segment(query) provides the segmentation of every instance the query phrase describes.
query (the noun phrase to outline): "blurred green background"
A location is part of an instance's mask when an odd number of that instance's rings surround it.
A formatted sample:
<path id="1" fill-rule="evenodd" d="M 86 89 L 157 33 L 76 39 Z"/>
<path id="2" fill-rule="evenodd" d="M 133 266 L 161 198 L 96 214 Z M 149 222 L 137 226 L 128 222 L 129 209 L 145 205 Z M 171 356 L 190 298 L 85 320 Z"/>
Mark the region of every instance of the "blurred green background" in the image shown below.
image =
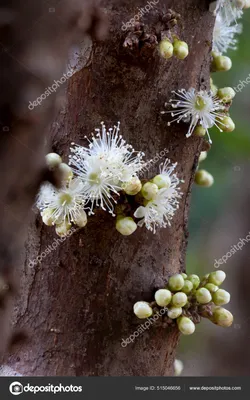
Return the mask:
<path id="1" fill-rule="evenodd" d="M 221 218 L 228 203 L 232 197 L 243 196 L 245 191 L 241 189 L 243 175 L 250 158 L 250 83 L 237 93 L 230 110 L 230 114 L 236 125 L 235 131 L 231 133 L 225 133 L 213 128 L 210 132 L 213 143 L 206 160 L 201 163 L 201 168 L 207 170 L 214 176 L 215 182 L 211 188 L 202 188 L 197 186 L 193 188 L 189 226 L 189 242 L 187 256 L 187 274 L 194 273 L 201 275 L 215 270 L 214 265 L 214 260 L 220 258 L 229 250 L 231 245 L 237 244 L 238 236 L 234 232 L 234 223 L 230 222 L 228 226 L 228 235 L 226 239 L 227 245 L 219 251 L 211 246 L 211 238 L 220 240 L 220 228 L 213 223 Z M 231 70 L 227 72 L 219 72 L 211 74 L 214 84 L 219 87 L 236 87 L 250 75 L 250 47 L 248 42 L 250 35 L 250 10 L 246 10 L 242 18 L 243 32 L 239 37 L 238 50 L 230 51 L 226 54 L 232 59 L 233 65 Z M 206 369 L 202 370 L 197 367 L 195 359 L 200 352 L 204 350 L 204 345 L 208 339 L 206 332 L 208 321 L 203 321 L 197 327 L 197 334 L 187 337 L 182 337 L 177 357 L 183 360 L 185 365 L 183 375 L 206 374 Z M 232 268 L 230 262 L 221 267 L 230 278 Z M 243 182 L 244 188 L 250 188 L 250 177 Z M 210 328 L 217 334 L 218 326 Z M 240 236 L 245 238 L 245 230 Z M 231 335 L 223 330 L 223 334 Z M 241 221 L 235 221 L 236 226 Z M 226 282 L 223 288 L 227 289 Z M 237 261 L 236 255 L 233 262 Z"/>

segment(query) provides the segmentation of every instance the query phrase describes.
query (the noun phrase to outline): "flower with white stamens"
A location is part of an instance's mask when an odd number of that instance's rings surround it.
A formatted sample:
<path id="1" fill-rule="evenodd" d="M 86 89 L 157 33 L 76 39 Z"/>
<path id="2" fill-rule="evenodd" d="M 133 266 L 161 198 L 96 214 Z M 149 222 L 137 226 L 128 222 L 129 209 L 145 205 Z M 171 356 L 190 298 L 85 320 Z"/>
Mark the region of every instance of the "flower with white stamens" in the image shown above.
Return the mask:
<path id="1" fill-rule="evenodd" d="M 222 14 L 226 19 L 229 23 L 238 19 L 242 17 L 243 13 L 243 9 L 245 5 L 245 0 L 217 0 L 215 8 L 215 14 L 218 15 L 218 13 Z M 213 10 L 213 2 L 211 5 L 211 10 Z"/>
<path id="2" fill-rule="evenodd" d="M 171 111 L 171 117 L 175 117 L 174 121 L 168 122 L 168 125 L 176 121 L 178 123 L 182 121 L 189 123 L 189 128 L 186 137 L 190 137 L 194 131 L 195 127 L 199 124 L 201 126 L 205 129 L 209 139 L 209 142 L 212 143 L 211 139 L 209 135 L 208 129 L 215 125 L 221 132 L 221 128 L 218 126 L 218 122 L 223 119 L 224 115 L 221 113 L 225 108 L 220 99 L 219 99 L 210 92 L 204 91 L 197 91 L 193 88 L 187 90 L 183 89 L 176 91 L 172 91 L 179 99 L 170 99 L 170 103 L 175 111 Z M 160 113 L 164 114 L 170 112 L 170 111 L 163 111 Z"/>
<path id="3" fill-rule="evenodd" d="M 43 216 L 46 215 L 46 210 L 49 210 L 49 215 L 51 224 L 61 224 L 65 222 L 69 223 L 71 222 L 75 223 L 81 218 L 84 211 L 85 203 L 84 184 L 78 179 L 73 179 L 67 183 L 63 183 L 63 186 L 59 189 L 55 188 L 52 184 L 48 183 L 43 184 L 40 189 L 37 200 L 36 204 L 40 211 Z"/>
<path id="4" fill-rule="evenodd" d="M 219 14 L 216 17 L 215 25 L 213 33 L 213 51 L 219 54 L 223 54 L 227 52 L 228 49 L 236 50 L 237 39 L 235 39 L 235 35 L 241 33 L 242 31 L 242 25 L 240 24 L 235 24 L 235 22 L 230 23 L 224 18 Z"/>
<path id="5" fill-rule="evenodd" d="M 120 123 L 107 131 L 103 121 L 100 129 L 96 129 L 96 135 L 92 135 L 92 139 L 89 142 L 89 146 L 85 147 L 73 144 L 75 146 L 71 148 L 70 164 L 74 172 L 83 182 L 85 194 L 90 203 L 89 214 L 94 214 L 93 210 L 95 206 L 100 206 L 102 209 L 107 210 L 113 215 L 114 206 L 116 199 L 123 187 L 124 183 L 131 181 L 133 177 L 136 177 L 139 171 L 142 170 L 145 164 L 142 159 L 145 153 L 135 151 L 131 145 L 127 144 L 120 134 Z"/>
<path id="6" fill-rule="evenodd" d="M 138 226 L 142 227 L 145 223 L 146 228 L 154 233 L 155 233 L 157 227 L 164 228 L 171 225 L 171 221 L 176 211 L 179 207 L 179 200 L 183 194 L 180 191 L 179 185 L 180 181 L 176 174 L 173 174 L 173 172 L 177 164 L 178 163 L 173 164 L 169 167 L 170 160 L 166 159 L 165 163 L 161 165 L 160 170 L 161 175 L 169 178 L 164 180 L 169 182 L 167 186 L 160 188 L 153 198 L 152 200 L 148 201 L 146 205 L 138 207 L 134 214 L 135 217 L 141 219 L 138 223 Z"/>

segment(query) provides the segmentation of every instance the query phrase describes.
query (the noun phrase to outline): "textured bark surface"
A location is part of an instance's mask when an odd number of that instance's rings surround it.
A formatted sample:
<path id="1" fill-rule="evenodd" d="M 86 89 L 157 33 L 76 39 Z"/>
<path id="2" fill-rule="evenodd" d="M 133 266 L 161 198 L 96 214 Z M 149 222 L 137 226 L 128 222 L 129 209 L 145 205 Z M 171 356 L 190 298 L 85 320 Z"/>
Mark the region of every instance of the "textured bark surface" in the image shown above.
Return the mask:
<path id="1" fill-rule="evenodd" d="M 203 145 L 203 139 L 194 138 L 186 139 L 187 124 L 167 126 L 167 118 L 160 115 L 164 102 L 171 98 L 171 91 L 180 88 L 208 88 L 211 39 L 213 19 L 208 10 L 208 2 L 197 0 L 161 1 L 144 17 L 148 24 L 154 24 L 157 19 L 157 10 L 170 7 L 181 14 L 182 31 L 177 30 L 190 47 L 190 55 L 184 62 L 174 59 L 167 61 L 160 59 L 156 52 L 152 57 L 142 56 L 138 53 L 131 53 L 122 46 L 126 36 L 121 29 L 122 23 L 132 18 L 145 3 L 141 1 L 128 0 L 108 7 L 107 12 L 111 20 L 109 40 L 100 44 L 94 42 L 86 52 L 82 70 L 76 73 L 70 80 L 67 92 L 67 106 L 57 117 L 51 128 L 52 148 L 67 158 L 71 141 L 86 144 L 84 135 L 89 135 L 102 120 L 109 126 L 121 120 L 121 132 L 126 140 L 133 145 L 135 149 L 144 151 L 148 160 L 166 148 L 170 151 L 168 157 L 174 162 L 178 162 L 178 174 L 186 182 L 182 185 L 183 197 L 171 228 L 160 230 L 154 235 L 145 229 L 138 229 L 131 237 L 123 237 L 115 229 L 115 220 L 107 213 L 98 211 L 85 228 L 75 233 L 33 269 L 29 268 L 29 261 L 34 259 L 52 243 L 55 238 L 54 230 L 41 224 L 40 217 L 35 215 L 30 227 L 22 276 L 22 286 L 15 317 L 17 327 L 30 329 L 30 342 L 17 347 L 7 360 L 10 366 L 24 375 L 171 375 L 176 346 L 178 342 L 178 333 L 176 328 L 169 329 L 153 326 L 125 348 L 121 346 L 122 339 L 130 336 L 139 326 L 132 312 L 133 303 L 141 299 L 152 301 L 155 288 L 162 287 L 170 275 L 185 269 L 185 255 L 187 240 L 187 224 L 191 188 L 199 154 Z M 151 177 L 157 170 L 156 164 L 149 173 Z"/>

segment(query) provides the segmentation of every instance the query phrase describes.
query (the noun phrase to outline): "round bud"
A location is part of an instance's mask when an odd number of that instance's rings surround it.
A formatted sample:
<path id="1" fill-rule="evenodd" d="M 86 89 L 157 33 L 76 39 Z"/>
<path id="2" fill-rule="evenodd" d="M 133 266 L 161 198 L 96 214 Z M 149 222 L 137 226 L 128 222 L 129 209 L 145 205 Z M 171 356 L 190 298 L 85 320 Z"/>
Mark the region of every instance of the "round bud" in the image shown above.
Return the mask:
<path id="1" fill-rule="evenodd" d="M 160 42 L 159 47 L 159 51 L 162 57 L 166 59 L 172 58 L 174 49 L 172 44 L 168 39 L 164 39 Z"/>
<path id="2" fill-rule="evenodd" d="M 232 62 L 230 58 L 226 56 L 219 55 L 215 55 L 217 56 L 214 56 L 212 64 L 212 68 L 214 72 L 218 71 L 228 71 L 230 70 L 232 66 Z"/>
<path id="3" fill-rule="evenodd" d="M 182 316 L 180 317 L 179 317 L 177 321 L 178 327 L 181 333 L 185 335 L 190 335 L 194 333 L 195 329 L 195 324 L 191 321 L 192 320 L 186 317 Z"/>
<path id="4" fill-rule="evenodd" d="M 218 90 L 217 95 L 223 102 L 227 103 L 231 101 L 232 101 L 236 94 L 236 93 L 233 88 L 229 87 L 225 87 Z"/>
<path id="5" fill-rule="evenodd" d="M 182 60 L 186 58 L 188 56 L 189 52 L 188 46 L 186 42 L 178 40 L 175 40 L 174 43 L 173 48 L 174 46 L 174 54 L 178 59 Z"/>
<path id="6" fill-rule="evenodd" d="M 116 228 L 118 232 L 125 236 L 128 236 L 134 233 L 137 228 L 137 224 L 134 221 L 132 217 L 120 217 L 122 218 L 118 218 L 116 224 Z"/>
<path id="7" fill-rule="evenodd" d="M 181 274 L 185 281 L 186 278 L 187 280 L 187 274 L 183 273 L 181 273 Z"/>
<path id="8" fill-rule="evenodd" d="M 195 289 L 197 289 L 200 283 L 200 280 L 198 276 L 194 274 L 191 274 L 187 279 L 192 282 L 194 290 Z"/>
<path id="9" fill-rule="evenodd" d="M 59 224 L 56 224 L 56 229 L 55 229 L 58 236 L 63 237 L 68 233 L 71 227 L 71 223 L 67 221 L 65 221 Z"/>
<path id="10" fill-rule="evenodd" d="M 159 190 L 157 185 L 153 183 L 149 182 L 148 182 L 144 184 L 141 191 L 143 197 L 147 200 L 151 200 L 155 197 Z"/>
<path id="11" fill-rule="evenodd" d="M 152 315 L 153 311 L 149 304 L 149 303 L 142 301 L 138 301 L 140 302 L 135 303 L 133 309 L 134 313 L 138 318 L 143 319 L 150 317 Z"/>
<path id="12" fill-rule="evenodd" d="M 232 119 L 228 116 L 225 116 L 219 120 L 217 124 L 220 129 L 224 132 L 231 132 L 235 130 L 235 125 Z"/>
<path id="13" fill-rule="evenodd" d="M 132 179 L 128 182 L 124 183 L 123 188 L 126 194 L 135 196 L 135 195 L 141 191 L 142 187 L 142 185 L 140 179 L 137 177 L 132 177 Z"/>
<path id="14" fill-rule="evenodd" d="M 187 279 L 186 279 L 184 283 L 184 285 L 182 289 L 182 293 L 183 292 L 187 294 L 189 294 L 193 289 L 193 283 Z"/>
<path id="15" fill-rule="evenodd" d="M 182 292 L 178 292 L 174 294 L 172 298 L 172 302 L 171 304 L 175 307 L 184 307 L 186 304 L 188 299 L 186 294 Z"/>
<path id="16" fill-rule="evenodd" d="M 229 303 L 230 299 L 230 293 L 222 289 L 218 289 L 215 293 L 214 292 L 212 298 L 215 305 L 219 306 L 224 305 Z"/>
<path id="17" fill-rule="evenodd" d="M 211 292 L 209 293 L 214 293 L 219 289 L 218 286 L 215 285 L 211 283 L 207 283 L 205 286 L 205 288 L 209 290 Z"/>
<path id="18" fill-rule="evenodd" d="M 195 183 L 199 185 L 199 186 L 206 187 L 210 187 L 212 186 L 214 182 L 214 178 L 213 177 L 210 173 L 205 170 L 198 170 L 195 174 Z"/>
<path id="19" fill-rule="evenodd" d="M 212 298 L 211 294 L 209 290 L 205 288 L 201 288 L 197 290 L 196 295 L 196 300 L 201 304 L 205 304 L 209 303 L 212 299 Z"/>
<path id="20" fill-rule="evenodd" d="M 235 0 L 235 3 L 236 7 L 241 9 L 245 8 L 246 2 L 246 0 Z"/>
<path id="21" fill-rule="evenodd" d="M 177 291 L 181 290 L 184 285 L 184 279 L 182 275 L 181 274 L 178 274 L 174 275 L 169 278 L 168 285 L 169 289 L 173 291 Z"/>
<path id="22" fill-rule="evenodd" d="M 202 151 L 200 154 L 199 159 L 199 163 L 203 161 L 207 158 L 207 151 Z"/>
<path id="23" fill-rule="evenodd" d="M 86 227 L 87 221 L 87 215 L 85 211 L 83 210 L 81 210 L 81 211 L 74 220 L 74 222 L 78 227 L 83 228 L 85 225 Z"/>
<path id="24" fill-rule="evenodd" d="M 155 296 L 155 300 L 158 305 L 162 307 L 164 307 L 168 305 L 171 301 L 172 297 L 172 295 L 170 291 L 166 289 L 160 289 L 156 291 Z"/>
<path id="25" fill-rule="evenodd" d="M 197 125 L 195 129 L 194 130 L 194 134 L 199 137 L 202 137 L 206 135 L 206 129 L 201 126 L 202 125 Z"/>
<path id="26" fill-rule="evenodd" d="M 169 176 L 166 174 L 159 174 L 153 178 L 153 183 L 156 184 L 159 189 L 164 188 L 169 188 L 171 184 L 171 180 Z"/>
<path id="27" fill-rule="evenodd" d="M 208 279 L 209 283 L 213 283 L 214 285 L 219 286 L 223 283 L 226 277 L 226 275 L 224 271 L 219 270 L 214 272 L 213 272 L 209 274 L 209 278 Z"/>
<path id="28" fill-rule="evenodd" d="M 61 163 L 58 168 L 60 175 L 62 181 L 68 181 L 72 179 L 73 177 L 73 172 L 71 168 L 65 163 Z"/>
<path id="29" fill-rule="evenodd" d="M 180 376 L 183 370 L 184 366 L 183 367 L 183 362 L 181 360 L 175 359 L 174 364 L 174 375 L 176 376 Z"/>
<path id="30" fill-rule="evenodd" d="M 169 318 L 174 319 L 175 319 L 181 316 L 182 312 L 182 308 L 180 307 L 171 307 L 170 309 L 169 307 L 167 314 Z"/>
<path id="31" fill-rule="evenodd" d="M 49 169 L 51 169 L 51 170 L 59 166 L 62 162 L 62 160 L 60 156 L 56 153 L 50 153 L 46 155 L 46 163 Z"/>
<path id="32" fill-rule="evenodd" d="M 222 327 L 229 327 L 232 325 L 233 321 L 233 315 L 227 310 L 222 307 L 216 307 L 213 312 L 213 315 L 211 319 L 213 323 Z"/>
<path id="33" fill-rule="evenodd" d="M 250 8 L 250 0 L 246 0 L 244 1 L 245 3 L 243 7 L 243 9 L 247 9 Z"/>
<path id="34" fill-rule="evenodd" d="M 54 209 L 49 208 L 45 209 L 45 210 L 41 212 L 42 220 L 45 225 L 50 226 L 54 225 L 55 220 L 54 219 L 52 215 L 53 214 L 53 210 Z"/>

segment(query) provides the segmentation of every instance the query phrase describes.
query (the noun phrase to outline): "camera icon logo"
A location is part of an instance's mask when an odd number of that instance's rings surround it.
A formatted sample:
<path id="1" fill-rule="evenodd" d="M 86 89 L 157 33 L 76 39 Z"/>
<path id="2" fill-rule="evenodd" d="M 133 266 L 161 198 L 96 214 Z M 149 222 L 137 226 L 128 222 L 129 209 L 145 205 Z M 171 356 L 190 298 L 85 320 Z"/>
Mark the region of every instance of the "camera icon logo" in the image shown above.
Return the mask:
<path id="1" fill-rule="evenodd" d="M 9 389 L 10 393 L 14 395 L 18 395 L 22 393 L 23 393 L 23 385 L 19 382 L 13 382 L 9 387 Z"/>

